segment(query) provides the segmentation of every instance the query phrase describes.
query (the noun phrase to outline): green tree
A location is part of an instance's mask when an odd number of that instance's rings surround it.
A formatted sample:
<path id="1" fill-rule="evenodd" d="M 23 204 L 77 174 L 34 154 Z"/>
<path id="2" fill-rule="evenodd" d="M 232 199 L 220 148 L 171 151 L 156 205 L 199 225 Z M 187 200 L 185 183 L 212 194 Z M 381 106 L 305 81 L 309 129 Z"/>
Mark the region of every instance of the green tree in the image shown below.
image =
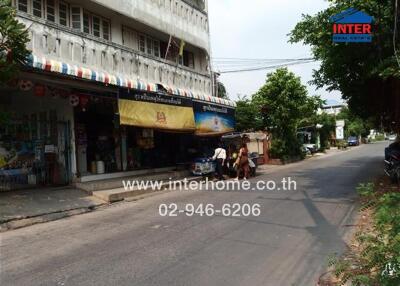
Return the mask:
<path id="1" fill-rule="evenodd" d="M 218 97 L 221 98 L 225 99 L 229 99 L 225 86 L 222 82 L 218 81 L 217 85 L 218 91 Z"/>
<path id="2" fill-rule="evenodd" d="M 303 14 L 303 19 L 296 25 L 290 35 L 290 42 L 295 43 L 302 42 L 312 47 L 312 51 L 315 59 L 321 62 L 320 68 L 314 71 L 312 82 L 319 88 L 326 87 L 330 90 L 337 90 L 341 91 L 343 98 L 347 100 L 350 108 L 364 119 L 372 116 L 376 116 L 382 112 L 378 108 L 379 104 L 383 104 L 381 99 L 376 97 L 366 99 L 366 95 L 372 90 L 371 86 L 379 90 L 387 77 L 400 77 L 400 71 L 394 56 L 393 40 L 394 0 L 383 1 L 379 0 L 345 0 L 341 1 L 329 0 L 329 7 L 313 16 Z M 372 43 L 332 43 L 332 23 L 330 23 L 330 17 L 351 7 L 364 11 L 375 18 L 374 34 Z"/>
<path id="3" fill-rule="evenodd" d="M 372 129 L 373 124 L 368 120 L 364 120 L 355 114 L 348 108 L 343 108 L 340 113 L 335 117 L 340 120 L 345 120 L 345 129 L 344 127 L 345 135 L 346 137 L 351 136 L 361 136 L 365 137 L 369 134 L 369 130 Z"/>
<path id="4" fill-rule="evenodd" d="M 236 130 L 241 131 L 249 131 L 254 130 L 252 131 L 262 130 L 264 126 L 260 120 L 260 112 L 250 99 L 244 97 L 239 99 L 236 103 L 237 104 L 235 112 L 236 124 Z"/>
<path id="5" fill-rule="evenodd" d="M 29 53 L 26 47 L 26 44 L 29 40 L 27 29 L 23 24 L 17 21 L 15 17 L 16 13 L 15 9 L 11 5 L 11 0 L 0 0 L 0 85 L 3 85 L 16 76 L 18 72 L 20 65 L 25 62 Z"/>
<path id="6" fill-rule="evenodd" d="M 329 140 L 331 139 L 331 135 L 334 134 L 336 126 L 336 122 L 334 116 L 324 113 L 323 113 L 319 115 L 318 114 L 316 124 L 319 124 L 323 126 L 319 129 L 321 147 L 324 149 L 329 147 L 330 145 Z"/>
<path id="7" fill-rule="evenodd" d="M 322 112 L 324 113 L 316 114 L 314 115 L 304 119 L 301 123 L 301 127 L 309 126 L 313 126 L 317 127 L 319 124 L 319 128 L 315 130 L 317 131 L 320 137 L 321 148 L 324 149 L 328 148 L 330 146 L 329 141 L 330 138 L 331 140 L 331 135 L 335 132 L 336 124 L 335 120 L 335 116 L 329 114 Z"/>
<path id="8" fill-rule="evenodd" d="M 301 82 L 300 78 L 296 76 L 286 68 L 277 69 L 274 73 L 269 73 L 265 84 L 253 97 L 253 104 L 259 108 L 263 124 L 273 133 L 273 141 L 271 151 L 271 156 L 282 158 L 299 155 L 301 151 L 299 142 L 296 135 L 297 129 L 304 118 L 310 117 L 315 115 L 318 109 L 322 104 L 322 100 L 318 97 L 308 97 L 306 88 Z"/>

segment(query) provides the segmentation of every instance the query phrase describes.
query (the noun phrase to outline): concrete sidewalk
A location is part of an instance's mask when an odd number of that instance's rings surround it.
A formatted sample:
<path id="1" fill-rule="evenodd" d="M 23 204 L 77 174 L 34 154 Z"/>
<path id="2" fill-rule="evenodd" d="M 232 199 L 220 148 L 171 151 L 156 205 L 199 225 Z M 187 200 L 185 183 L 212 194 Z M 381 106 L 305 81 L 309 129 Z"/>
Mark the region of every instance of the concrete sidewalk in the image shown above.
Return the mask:
<path id="1" fill-rule="evenodd" d="M 163 191 L 169 184 L 169 180 L 159 185 L 160 189 L 142 189 L 135 187 L 126 189 L 122 188 L 113 188 L 96 191 L 86 191 L 71 187 L 57 188 L 48 188 L 24 190 L 0 192 L 0 232 L 10 230 L 59 219 L 92 211 L 101 206 L 120 201 L 129 200 L 140 197 L 145 197 L 159 191 Z M 186 180 L 190 181 L 203 179 L 201 177 L 187 177 Z M 160 178 L 170 178 L 165 173 L 163 177 L 158 174 L 157 177 L 161 183 Z M 107 182 L 94 182 L 97 184 L 103 183 L 107 186 Z M 111 182 L 113 184 L 115 180 L 119 180 L 121 185 L 121 179 L 116 179 Z M 144 177 L 154 179 L 154 176 Z M 143 179 L 137 181 L 145 181 Z"/>
<path id="2" fill-rule="evenodd" d="M 24 190 L 0 192 L 0 231 L 18 228 L 42 222 L 53 220 L 72 215 L 88 212 L 101 205 L 105 204 L 105 202 L 80 190 L 68 187 L 63 188 L 48 188 Z"/>

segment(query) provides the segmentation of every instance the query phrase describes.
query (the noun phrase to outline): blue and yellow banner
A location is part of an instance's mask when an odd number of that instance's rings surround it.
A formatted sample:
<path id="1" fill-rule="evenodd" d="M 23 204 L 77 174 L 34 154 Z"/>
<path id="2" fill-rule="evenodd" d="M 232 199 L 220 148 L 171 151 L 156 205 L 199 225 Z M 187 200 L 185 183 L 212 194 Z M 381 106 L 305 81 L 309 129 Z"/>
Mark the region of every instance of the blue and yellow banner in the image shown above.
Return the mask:
<path id="1" fill-rule="evenodd" d="M 228 107 L 209 104 L 197 102 L 194 102 L 193 105 L 195 118 L 196 128 L 196 135 L 205 136 L 219 135 L 231 132 L 235 130 L 235 124 L 234 109 Z"/>

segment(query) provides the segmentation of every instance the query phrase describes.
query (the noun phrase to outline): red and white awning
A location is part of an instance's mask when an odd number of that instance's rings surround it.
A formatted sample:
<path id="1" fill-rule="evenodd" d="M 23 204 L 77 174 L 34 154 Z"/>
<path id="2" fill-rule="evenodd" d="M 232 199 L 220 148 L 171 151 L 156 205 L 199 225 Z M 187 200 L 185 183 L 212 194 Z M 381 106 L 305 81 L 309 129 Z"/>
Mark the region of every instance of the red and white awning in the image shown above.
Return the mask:
<path id="1" fill-rule="evenodd" d="M 188 90 L 170 87 L 165 85 L 163 85 L 164 89 L 165 87 L 169 93 L 180 96 L 184 97 L 188 97 L 196 100 L 225 105 L 235 107 L 236 103 L 233 101 L 228 100 L 220 98 L 202 94 L 196 93 L 194 93 Z"/>
<path id="2" fill-rule="evenodd" d="M 147 83 L 141 81 L 118 76 L 104 72 L 100 72 L 83 67 L 72 65 L 58 61 L 36 56 L 37 55 L 31 55 L 28 59 L 28 66 L 41 70 L 58 73 L 84 79 L 122 87 L 144 91 L 155 92 L 159 91 L 157 84 Z M 224 99 L 192 92 L 187 90 L 170 87 L 163 85 L 162 86 L 166 88 L 169 93 L 180 96 L 187 97 L 202 101 L 235 107 L 236 105 L 234 101 Z"/>

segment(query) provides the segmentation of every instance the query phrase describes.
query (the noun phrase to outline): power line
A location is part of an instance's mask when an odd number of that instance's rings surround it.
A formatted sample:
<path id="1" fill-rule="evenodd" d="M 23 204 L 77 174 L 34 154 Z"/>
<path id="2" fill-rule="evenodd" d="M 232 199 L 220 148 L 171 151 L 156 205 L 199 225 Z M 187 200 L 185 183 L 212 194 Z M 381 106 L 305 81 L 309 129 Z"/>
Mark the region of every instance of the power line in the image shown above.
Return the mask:
<path id="1" fill-rule="evenodd" d="M 223 61 L 227 60 L 240 61 L 286 61 L 303 60 L 309 60 L 313 58 L 310 58 L 270 58 L 238 58 L 220 57 L 213 57 L 212 60 L 215 61 Z"/>
<path id="2" fill-rule="evenodd" d="M 269 60 L 259 61 L 261 60 L 253 61 L 228 61 L 224 62 L 214 61 L 213 63 L 218 66 L 221 67 L 236 67 L 259 66 L 263 66 L 273 64 L 278 64 L 292 62 L 293 62 L 309 61 L 313 59 L 278 59 L 273 61 Z"/>
<path id="3" fill-rule="evenodd" d="M 253 71 L 272 69 L 285 66 L 289 66 L 301 64 L 306 63 L 315 62 L 315 59 L 309 57 L 307 58 L 284 58 L 280 59 L 276 58 L 238 58 L 222 57 L 220 58 L 213 58 L 212 61 L 219 73 L 233 73 Z"/>
<path id="4" fill-rule="evenodd" d="M 246 72 L 264 70 L 273 69 L 281 67 L 290 66 L 308 63 L 315 62 L 317 61 L 314 59 L 300 59 L 302 60 L 297 60 L 293 61 L 283 62 L 279 64 L 275 64 L 271 65 L 272 64 L 266 65 L 264 64 L 256 66 L 245 66 L 241 68 L 239 68 L 233 69 L 235 68 L 228 69 L 228 68 L 219 70 L 219 73 L 224 74 L 229 73 L 233 73 Z"/>

